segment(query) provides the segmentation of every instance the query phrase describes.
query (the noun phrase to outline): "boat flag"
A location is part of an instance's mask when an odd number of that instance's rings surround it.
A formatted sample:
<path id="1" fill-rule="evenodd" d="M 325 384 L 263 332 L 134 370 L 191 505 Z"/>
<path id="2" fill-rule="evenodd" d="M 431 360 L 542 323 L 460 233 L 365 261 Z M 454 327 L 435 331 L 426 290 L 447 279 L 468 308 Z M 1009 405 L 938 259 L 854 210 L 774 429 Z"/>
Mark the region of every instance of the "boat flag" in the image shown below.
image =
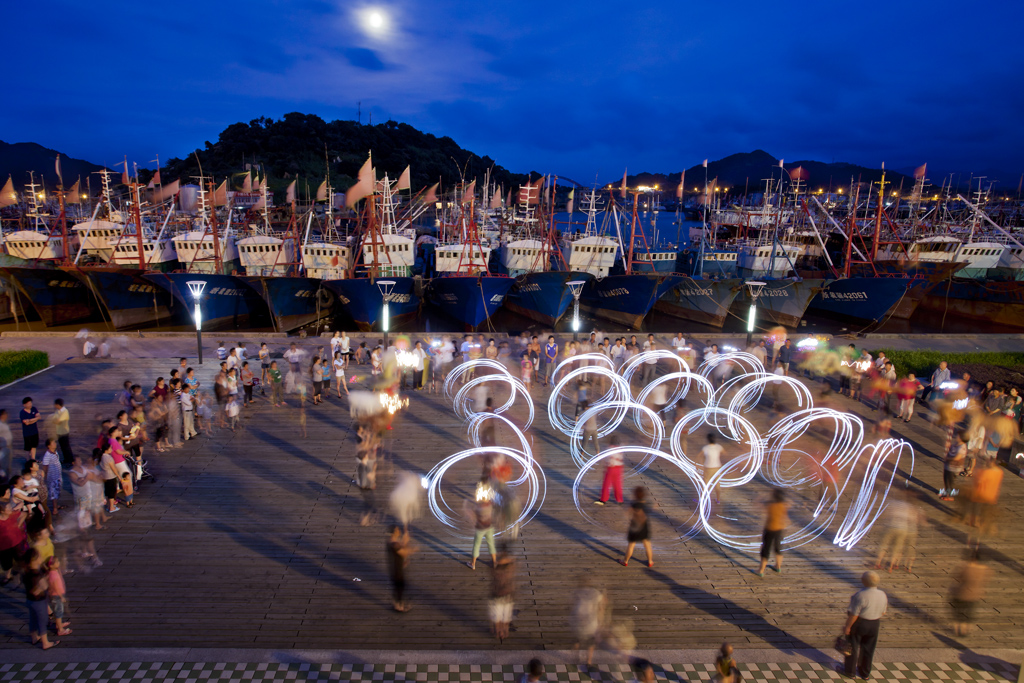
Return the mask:
<path id="1" fill-rule="evenodd" d="M 6 207 L 16 204 L 18 200 L 17 194 L 14 189 L 11 177 L 9 176 L 8 180 L 0 192 L 0 208 Z"/>
<path id="2" fill-rule="evenodd" d="M 316 201 L 327 201 L 327 182 L 325 179 L 320 185 L 317 190 L 316 195 Z"/>
<path id="3" fill-rule="evenodd" d="M 572 214 L 574 207 L 574 189 L 569 191 L 565 212 Z"/>
<path id="4" fill-rule="evenodd" d="M 252 192 L 252 183 L 251 172 L 246 172 L 245 177 L 242 184 L 242 191 L 248 193 Z"/>
<path id="5" fill-rule="evenodd" d="M 223 206 L 227 205 L 227 185 L 228 181 L 224 180 L 219 187 L 215 190 L 211 201 L 213 206 Z"/>
<path id="6" fill-rule="evenodd" d="M 372 162 L 370 157 L 365 161 L 358 174 L 358 180 L 345 192 L 345 203 L 348 208 L 352 208 L 358 201 L 370 195 L 374 191 L 375 181 L 375 172 L 372 166 Z"/>
<path id="7" fill-rule="evenodd" d="M 264 176 L 259 182 L 258 187 L 258 191 L 263 192 L 267 189 L 267 178 L 264 174 Z"/>
<path id="8" fill-rule="evenodd" d="M 427 204 L 435 203 L 437 200 L 437 189 L 440 183 L 435 183 L 425 192 L 423 200 L 424 203 Z"/>
<path id="9" fill-rule="evenodd" d="M 627 171 L 628 170 L 624 169 L 624 173 L 621 184 L 620 191 L 620 196 L 624 199 L 627 195 Z"/>
<path id="10" fill-rule="evenodd" d="M 704 159 L 702 164 L 703 168 L 708 168 L 708 159 Z"/>
<path id="11" fill-rule="evenodd" d="M 127 160 L 123 162 L 124 168 L 124 172 L 123 170 L 121 184 L 124 185 L 129 185 L 130 181 L 128 173 L 128 169 Z"/>
<path id="12" fill-rule="evenodd" d="M 178 194 L 180 187 L 180 180 L 176 180 L 171 183 L 161 186 L 158 191 L 156 189 L 151 197 L 151 203 L 160 203 Z"/>
<path id="13" fill-rule="evenodd" d="M 396 188 L 398 190 L 411 190 L 411 167 L 407 166 L 405 170 L 401 174 L 398 180 Z"/>
<path id="14" fill-rule="evenodd" d="M 927 165 L 926 163 L 916 168 L 914 172 L 914 176 L 915 180 L 920 180 L 925 178 L 926 174 L 926 169 Z"/>
<path id="15" fill-rule="evenodd" d="M 372 164 L 372 154 L 359 170 L 358 177 L 358 181 L 366 181 L 371 188 L 375 183 L 375 170 Z"/>
<path id="16" fill-rule="evenodd" d="M 681 174 L 681 179 L 676 191 L 676 195 L 677 199 L 682 199 L 684 189 L 685 179 L 685 170 Z"/>
<path id="17" fill-rule="evenodd" d="M 161 179 L 160 171 L 158 168 L 152 177 L 147 187 L 149 189 L 153 189 L 157 186 L 162 184 Z"/>
<path id="18" fill-rule="evenodd" d="M 73 184 L 71 188 L 67 191 L 65 201 L 70 204 L 71 203 L 77 204 L 80 203 L 80 199 L 79 195 L 80 191 L 80 185 L 77 179 Z"/>
<path id="19" fill-rule="evenodd" d="M 58 177 L 60 186 L 63 186 L 62 173 L 61 169 L 60 156 L 59 152 L 56 157 L 55 166 L 56 173 Z"/>
<path id="20" fill-rule="evenodd" d="M 799 166 L 791 171 L 790 171 L 789 175 L 792 180 L 804 180 L 806 181 L 809 177 L 809 172 L 801 167 L 803 166 Z"/>
<path id="21" fill-rule="evenodd" d="M 492 195 L 490 202 L 489 208 L 494 209 L 501 209 L 501 194 L 500 189 L 496 188 L 496 191 Z"/>
<path id="22" fill-rule="evenodd" d="M 715 189 L 717 184 L 717 177 L 716 177 L 710 181 L 707 186 L 706 192 L 701 198 L 701 204 L 705 205 L 709 205 L 713 203 L 712 199 L 715 193 Z"/>
<path id="23" fill-rule="evenodd" d="M 289 185 L 287 189 L 286 196 L 286 201 L 290 203 L 296 201 L 296 187 L 297 179 L 292 181 Z"/>
<path id="24" fill-rule="evenodd" d="M 464 189 L 462 197 L 462 202 L 472 201 L 474 198 L 476 186 L 476 182 L 475 179 L 463 187 Z"/>

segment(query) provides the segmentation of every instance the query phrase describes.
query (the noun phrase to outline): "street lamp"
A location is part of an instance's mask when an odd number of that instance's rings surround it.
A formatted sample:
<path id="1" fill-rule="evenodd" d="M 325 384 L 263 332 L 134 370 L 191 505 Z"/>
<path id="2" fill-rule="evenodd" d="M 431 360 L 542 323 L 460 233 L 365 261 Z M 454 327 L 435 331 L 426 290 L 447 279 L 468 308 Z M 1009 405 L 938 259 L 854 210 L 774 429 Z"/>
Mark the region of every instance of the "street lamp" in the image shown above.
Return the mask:
<path id="1" fill-rule="evenodd" d="M 758 298 L 767 283 L 760 281 L 748 281 L 745 283 L 749 290 L 751 298 L 751 305 L 749 311 L 747 330 L 747 346 L 749 347 L 752 342 L 752 336 L 754 329 L 756 317 L 756 303 Z"/>
<path id="2" fill-rule="evenodd" d="M 570 289 L 574 299 L 574 305 L 572 325 L 573 331 L 573 340 L 578 342 L 579 320 L 579 298 L 585 281 L 581 280 L 575 280 L 567 283 L 567 285 Z"/>
<path id="3" fill-rule="evenodd" d="M 390 280 L 378 280 L 376 283 L 381 293 L 383 302 L 382 311 L 382 319 L 381 324 L 384 337 L 384 349 L 388 349 L 389 315 L 389 302 L 392 291 L 396 283 Z"/>
<path id="4" fill-rule="evenodd" d="M 202 319 L 201 314 L 200 298 L 205 287 L 207 281 L 186 281 L 195 303 L 194 315 L 197 337 L 198 363 L 202 366 L 203 360 L 202 351 L 201 328 Z"/>

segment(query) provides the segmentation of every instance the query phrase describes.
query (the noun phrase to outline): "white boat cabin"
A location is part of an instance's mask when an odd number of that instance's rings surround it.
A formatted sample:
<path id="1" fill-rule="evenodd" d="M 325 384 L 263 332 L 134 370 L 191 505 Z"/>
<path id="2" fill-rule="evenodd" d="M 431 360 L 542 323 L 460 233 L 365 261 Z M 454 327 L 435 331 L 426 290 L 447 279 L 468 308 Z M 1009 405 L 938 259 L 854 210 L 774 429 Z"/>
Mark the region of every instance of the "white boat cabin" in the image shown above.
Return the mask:
<path id="1" fill-rule="evenodd" d="M 363 265 L 370 270 L 376 265 L 377 277 L 411 277 L 415 256 L 415 240 L 409 236 L 391 233 L 364 236 L 362 244 Z"/>
<path id="2" fill-rule="evenodd" d="M 563 245 L 563 255 L 568 263 L 570 271 L 579 272 L 586 272 L 596 277 L 606 277 L 615 263 L 619 249 L 618 243 L 609 237 L 597 236 L 581 237 Z"/>
<path id="3" fill-rule="evenodd" d="M 125 230 L 125 224 L 104 220 L 91 220 L 79 223 L 73 226 L 74 232 L 78 235 L 82 250 L 86 254 L 95 256 L 105 261 L 110 261 L 113 255 L 113 243 L 117 241 Z"/>
<path id="4" fill-rule="evenodd" d="M 64 241 L 61 235 L 50 235 L 43 232 L 27 230 L 11 232 L 4 239 L 8 255 L 28 260 L 51 260 L 63 258 L 63 251 Z M 69 235 L 69 254 L 73 255 L 73 251 L 77 249 L 78 245 L 77 235 Z"/>
<path id="5" fill-rule="evenodd" d="M 769 243 L 753 246 L 749 245 L 741 246 L 738 251 L 737 266 L 744 275 L 782 277 L 795 269 L 796 263 L 803 251 L 803 246 L 781 243 L 773 244 Z"/>
<path id="6" fill-rule="evenodd" d="M 303 246 L 303 266 L 307 277 L 317 278 L 325 280 L 347 279 L 351 263 L 351 248 L 346 244 L 340 244 L 328 242 L 310 242 Z"/>
<path id="7" fill-rule="evenodd" d="M 513 277 L 526 273 L 547 271 L 550 251 L 542 241 L 535 239 L 522 239 L 509 242 L 503 246 L 501 252 L 502 264 Z"/>
<path id="8" fill-rule="evenodd" d="M 247 275 L 254 276 L 286 276 L 295 261 L 295 242 L 293 238 L 282 239 L 268 235 L 255 235 L 237 240 L 237 246 L 241 263 Z"/>
<path id="9" fill-rule="evenodd" d="M 167 264 L 177 260 L 177 255 L 173 239 L 168 237 L 157 240 L 149 237 L 144 237 L 142 245 L 143 249 L 143 260 L 147 267 L 155 268 L 163 264 Z M 137 240 L 134 236 L 124 235 L 120 239 L 112 242 L 112 263 L 128 267 L 139 267 L 139 245 Z"/>
<path id="10" fill-rule="evenodd" d="M 173 240 L 181 267 L 188 272 L 205 273 L 217 273 L 213 233 L 196 230 L 184 234 L 175 236 Z M 239 260 L 239 252 L 233 235 L 222 235 L 218 239 L 222 262 L 227 263 Z"/>
<path id="11" fill-rule="evenodd" d="M 435 252 L 437 273 L 476 274 L 487 269 L 491 251 L 491 247 L 466 244 L 453 244 L 436 247 Z"/>

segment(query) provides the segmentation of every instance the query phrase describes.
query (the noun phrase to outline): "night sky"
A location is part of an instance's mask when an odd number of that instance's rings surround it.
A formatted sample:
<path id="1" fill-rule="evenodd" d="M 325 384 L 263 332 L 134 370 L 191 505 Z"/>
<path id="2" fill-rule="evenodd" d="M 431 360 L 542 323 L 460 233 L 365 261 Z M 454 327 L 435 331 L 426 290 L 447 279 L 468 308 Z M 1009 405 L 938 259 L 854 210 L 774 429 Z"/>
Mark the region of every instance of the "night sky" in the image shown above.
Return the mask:
<path id="1" fill-rule="evenodd" d="M 1014 185 L 1024 165 L 1024 52 L 1021 48 L 1024 11 L 1020 2 L 769 3 L 765 2 L 460 2 L 454 1 L 357 3 L 265 1 L 194 3 L 74 1 L 6 3 L 4 14 L 3 105 L 0 109 L 0 140 L 34 141 L 76 157 L 113 166 L 126 153 L 141 166 L 151 166 L 150 159 L 184 155 L 233 122 L 297 111 L 353 120 L 361 100 L 363 121 L 401 120 L 493 158 L 511 170 L 554 172 L 584 183 L 621 177 L 622 170 L 672 172 L 710 158 L 761 148 L 789 160 L 808 158 L 898 168 L 929 162 L 929 168 L 968 171 L 999 169 L 1014 176 L 1002 182 Z"/>

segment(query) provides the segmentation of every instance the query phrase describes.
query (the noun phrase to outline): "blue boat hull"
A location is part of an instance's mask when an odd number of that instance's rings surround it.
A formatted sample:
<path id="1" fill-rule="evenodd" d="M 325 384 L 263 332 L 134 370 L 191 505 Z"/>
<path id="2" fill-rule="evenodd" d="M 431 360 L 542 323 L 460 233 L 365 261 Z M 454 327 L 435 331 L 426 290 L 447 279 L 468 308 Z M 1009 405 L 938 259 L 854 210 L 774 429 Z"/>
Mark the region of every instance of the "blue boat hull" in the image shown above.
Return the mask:
<path id="1" fill-rule="evenodd" d="M 654 307 L 657 311 L 682 319 L 721 328 L 724 324 L 732 304 L 742 290 L 743 281 L 739 279 L 715 280 L 686 278 L 659 298 Z"/>
<path id="2" fill-rule="evenodd" d="M 916 284 L 928 284 L 926 280 L 918 281 L 907 278 L 885 277 L 852 277 L 830 281 L 810 302 L 808 310 L 816 314 L 855 320 L 873 322 L 886 319 L 891 312 L 906 298 L 911 287 Z"/>
<path id="3" fill-rule="evenodd" d="M 189 312 L 189 321 L 195 304 L 186 282 L 193 281 L 205 281 L 201 302 L 204 329 L 231 329 L 264 327 L 270 324 L 269 310 L 262 297 L 241 279 L 235 276 L 206 273 L 146 273 L 142 278 L 163 288 L 173 296 L 176 302 Z"/>
<path id="4" fill-rule="evenodd" d="M 323 287 L 320 279 L 304 277 L 283 277 L 243 276 L 239 278 L 253 288 L 265 300 L 276 332 L 286 332 L 295 330 L 330 316 L 336 302 L 336 296 L 329 290 Z"/>
<path id="5" fill-rule="evenodd" d="M 432 279 L 430 285 L 430 298 L 438 309 L 461 323 L 469 330 L 475 330 L 500 308 L 515 280 L 509 277 L 485 276 L 443 276 Z"/>
<path id="6" fill-rule="evenodd" d="M 363 277 L 324 281 L 323 285 L 336 296 L 339 308 L 347 313 L 355 322 L 361 331 L 372 331 L 378 329 L 382 308 L 382 296 L 375 280 Z M 412 277 L 383 278 L 395 282 L 390 298 L 389 307 L 390 327 L 394 328 L 415 318 L 420 311 L 421 299 L 418 292 L 417 278 Z"/>
<path id="7" fill-rule="evenodd" d="M 584 288 L 581 298 L 581 307 L 595 315 L 639 330 L 644 319 L 659 298 L 686 278 L 681 275 L 668 275 L 656 273 L 636 273 L 628 275 L 611 275 L 604 278 L 591 280 Z"/>
<path id="8" fill-rule="evenodd" d="M 101 320 L 100 308 L 96 299 L 89 287 L 76 277 L 59 269 L 40 267 L 11 267 L 3 267 L 2 271 L 25 301 L 34 309 L 43 323 L 48 327 L 74 323 Z"/>
<path id="9" fill-rule="evenodd" d="M 134 268 L 69 268 L 63 269 L 84 282 L 92 291 L 103 307 L 106 316 L 116 329 L 144 327 L 168 320 L 178 311 L 184 313 L 183 307 L 175 305 L 175 299 L 167 290 L 143 278 L 145 271 Z"/>
<path id="10" fill-rule="evenodd" d="M 587 273 L 564 271 L 548 271 L 523 274 L 517 277 L 504 302 L 505 307 L 512 311 L 553 328 L 570 307 L 573 301 L 572 292 L 566 283 L 576 280 L 588 280 L 593 277 Z"/>
<path id="11" fill-rule="evenodd" d="M 757 319 L 762 323 L 766 322 L 789 327 L 797 327 L 811 301 L 825 285 L 828 280 L 817 278 L 799 279 L 784 278 L 768 280 L 757 301 Z M 732 305 L 734 313 L 743 319 L 747 319 L 751 302 L 748 288 L 744 287 Z"/>

